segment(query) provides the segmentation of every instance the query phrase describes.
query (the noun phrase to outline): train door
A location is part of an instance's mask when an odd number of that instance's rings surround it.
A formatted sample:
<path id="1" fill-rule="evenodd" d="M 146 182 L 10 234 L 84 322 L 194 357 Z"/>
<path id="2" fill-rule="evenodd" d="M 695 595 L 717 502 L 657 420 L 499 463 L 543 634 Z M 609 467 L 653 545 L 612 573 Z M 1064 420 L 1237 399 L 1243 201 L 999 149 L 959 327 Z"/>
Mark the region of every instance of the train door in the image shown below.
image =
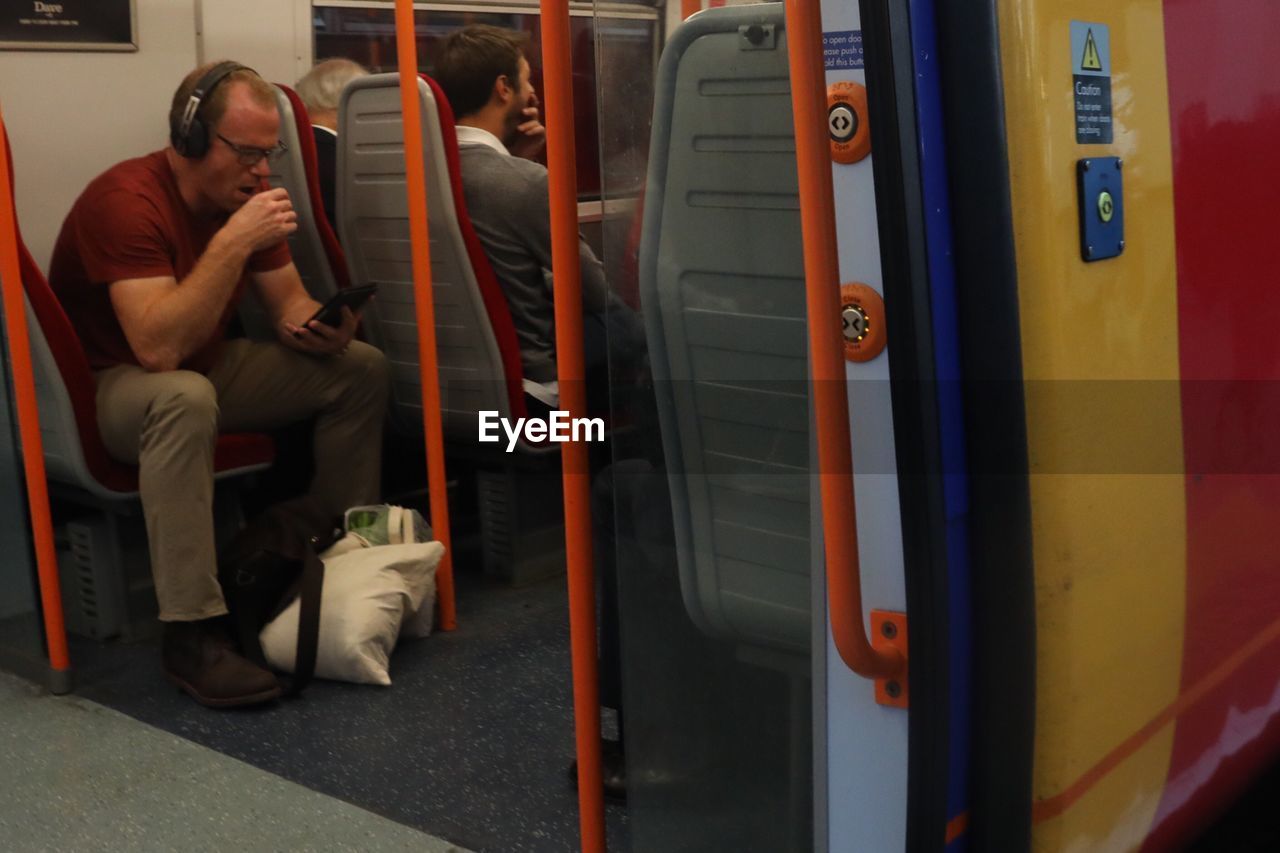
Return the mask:
<path id="1" fill-rule="evenodd" d="M 856 506 L 845 524 L 856 533 L 863 612 L 850 614 L 830 598 L 827 565 L 820 484 L 826 475 L 818 447 L 791 90 L 789 19 L 780 2 L 703 10 L 670 32 L 651 88 L 628 73 L 627 43 L 597 43 L 605 267 L 615 295 L 607 320 L 613 436 L 609 464 L 595 478 L 596 563 L 602 590 L 602 701 L 618 708 L 627 758 L 629 831 L 633 850 L 888 850 L 939 845 L 961 835 L 967 738 L 963 514 L 962 477 L 942 478 L 945 443 L 957 441 L 958 411 L 937 366 L 949 362 L 945 227 L 945 174 L 924 168 L 920 134 L 939 134 L 936 114 L 917 107 L 912 41 L 932 36 L 888 15 L 886 4 L 823 3 L 829 151 L 834 184 L 844 352 Z M 873 647 L 910 648 L 910 675 L 874 680 L 852 672 L 835 638 L 850 629 L 870 632 Z M 929 219 L 920 203 L 926 175 L 940 218 Z M 608 7 L 597 6 L 597 27 L 607 31 Z M 879 84 L 884 94 L 868 103 L 867 88 Z M 919 20 L 932 8 L 917 2 Z"/>

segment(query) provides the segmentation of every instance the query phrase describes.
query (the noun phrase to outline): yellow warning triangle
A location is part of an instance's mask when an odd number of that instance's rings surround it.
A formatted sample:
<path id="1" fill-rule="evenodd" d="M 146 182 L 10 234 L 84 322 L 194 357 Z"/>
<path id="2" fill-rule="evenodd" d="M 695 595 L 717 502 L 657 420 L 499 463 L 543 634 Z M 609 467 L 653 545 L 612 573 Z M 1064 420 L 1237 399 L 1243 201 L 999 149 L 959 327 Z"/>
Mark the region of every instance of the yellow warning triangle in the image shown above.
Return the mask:
<path id="1" fill-rule="evenodd" d="M 1102 71 L 1102 64 L 1098 49 L 1091 28 L 1087 34 L 1083 57 L 1081 61 L 1081 66 L 1082 70 Z"/>

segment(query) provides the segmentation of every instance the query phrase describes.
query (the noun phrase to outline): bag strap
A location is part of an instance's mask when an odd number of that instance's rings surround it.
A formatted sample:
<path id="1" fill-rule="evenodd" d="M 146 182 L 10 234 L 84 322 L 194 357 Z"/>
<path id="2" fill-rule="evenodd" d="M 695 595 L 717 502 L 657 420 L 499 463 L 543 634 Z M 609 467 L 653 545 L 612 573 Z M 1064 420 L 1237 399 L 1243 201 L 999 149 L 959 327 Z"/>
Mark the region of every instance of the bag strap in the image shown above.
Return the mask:
<path id="1" fill-rule="evenodd" d="M 303 557 L 303 567 L 299 583 L 299 594 L 300 608 L 294 674 L 286 690 L 286 695 L 297 696 L 313 678 L 317 659 L 322 589 L 324 577 L 324 565 L 309 542 Z"/>

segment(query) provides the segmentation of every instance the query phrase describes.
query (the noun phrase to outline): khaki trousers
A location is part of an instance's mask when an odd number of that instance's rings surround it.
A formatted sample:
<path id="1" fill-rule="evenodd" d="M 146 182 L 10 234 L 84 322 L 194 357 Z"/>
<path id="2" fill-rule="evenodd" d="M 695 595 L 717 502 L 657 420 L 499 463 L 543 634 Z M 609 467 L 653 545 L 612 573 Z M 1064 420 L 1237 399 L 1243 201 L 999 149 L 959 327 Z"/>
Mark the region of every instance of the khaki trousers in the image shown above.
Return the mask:
<path id="1" fill-rule="evenodd" d="M 310 490 L 335 514 L 353 505 L 377 502 L 379 498 L 383 422 L 389 388 L 389 368 L 381 351 L 354 340 L 344 355 L 324 357 L 305 356 L 282 345 L 237 339 L 227 342 L 220 360 L 207 375 L 185 370 L 152 373 L 132 365 L 121 365 L 96 373 L 99 429 L 108 451 L 119 460 L 139 464 L 140 489 L 161 621 L 191 621 L 220 615 L 228 612 L 216 576 L 213 511 L 213 449 L 219 432 L 270 430 L 316 415 L 315 451 L 316 473 Z"/>

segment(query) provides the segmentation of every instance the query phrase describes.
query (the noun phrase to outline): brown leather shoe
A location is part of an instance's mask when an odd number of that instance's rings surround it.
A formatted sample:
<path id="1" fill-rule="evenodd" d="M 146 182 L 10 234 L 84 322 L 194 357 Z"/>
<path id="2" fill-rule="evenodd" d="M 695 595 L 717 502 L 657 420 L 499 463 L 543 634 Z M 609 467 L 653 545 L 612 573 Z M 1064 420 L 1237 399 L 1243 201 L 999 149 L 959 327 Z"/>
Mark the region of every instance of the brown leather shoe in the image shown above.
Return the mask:
<path id="1" fill-rule="evenodd" d="M 280 697 L 282 690 L 274 675 L 238 654 L 219 619 L 208 619 L 194 622 L 167 622 L 163 624 L 162 655 L 165 676 L 202 705 L 215 708 L 232 708 L 260 703 Z"/>

